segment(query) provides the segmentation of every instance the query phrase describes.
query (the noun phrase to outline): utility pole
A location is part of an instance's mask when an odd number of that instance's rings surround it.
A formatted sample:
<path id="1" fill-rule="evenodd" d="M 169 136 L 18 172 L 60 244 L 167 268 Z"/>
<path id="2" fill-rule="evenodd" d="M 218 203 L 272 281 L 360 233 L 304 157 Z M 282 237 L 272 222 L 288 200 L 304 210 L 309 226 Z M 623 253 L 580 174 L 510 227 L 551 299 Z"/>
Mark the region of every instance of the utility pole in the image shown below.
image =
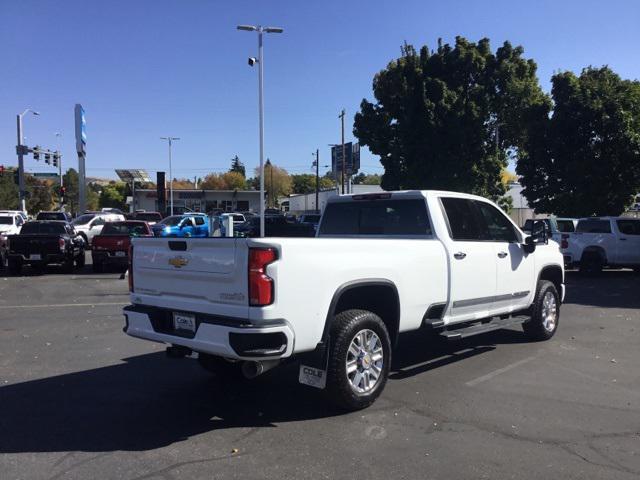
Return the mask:
<path id="1" fill-rule="evenodd" d="M 170 187 L 170 215 L 174 216 L 174 210 L 173 187 L 172 164 L 172 141 L 181 139 L 178 137 L 174 137 L 168 136 L 166 137 L 160 137 L 160 139 L 168 141 L 169 157 L 169 165 Z"/>
<path id="2" fill-rule="evenodd" d="M 246 31 L 254 31 L 258 33 L 258 59 L 251 57 L 248 60 L 249 65 L 253 67 L 257 61 L 258 65 L 259 86 L 259 115 L 260 169 L 260 237 L 265 237 L 265 224 L 264 217 L 265 213 L 264 196 L 265 192 L 264 185 L 264 115 L 263 88 L 263 33 L 282 33 L 283 29 L 279 27 L 264 27 L 260 25 L 238 25 L 236 29 Z"/>
<path id="3" fill-rule="evenodd" d="M 315 159 L 316 173 L 316 181 L 315 202 L 315 210 L 319 212 L 320 211 L 319 206 L 319 149 L 317 149 L 315 154 L 316 160 Z"/>
<path id="4" fill-rule="evenodd" d="M 19 193 L 20 210 L 26 213 L 26 190 L 25 185 L 24 162 L 24 154 L 26 149 L 28 154 L 28 148 L 23 145 L 22 120 L 23 116 L 30 112 L 38 117 L 39 113 L 27 107 L 22 113 L 17 115 L 17 145 L 16 149 L 18 158 L 18 171 Z"/>
<path id="5" fill-rule="evenodd" d="M 343 108 L 339 117 L 341 120 L 341 141 L 342 149 L 341 182 L 341 192 L 344 196 L 345 192 L 345 166 L 346 156 L 344 136 L 344 121 L 345 111 Z"/>
<path id="6" fill-rule="evenodd" d="M 64 191 L 63 190 L 63 186 L 62 165 L 62 155 L 58 152 L 60 152 L 60 137 L 63 135 L 59 132 L 56 132 L 55 135 L 57 140 L 56 143 L 57 150 L 56 153 L 58 153 L 58 160 L 59 180 L 60 192 Z M 61 211 L 63 208 L 63 198 L 60 194 L 60 205 L 59 207 Z"/>

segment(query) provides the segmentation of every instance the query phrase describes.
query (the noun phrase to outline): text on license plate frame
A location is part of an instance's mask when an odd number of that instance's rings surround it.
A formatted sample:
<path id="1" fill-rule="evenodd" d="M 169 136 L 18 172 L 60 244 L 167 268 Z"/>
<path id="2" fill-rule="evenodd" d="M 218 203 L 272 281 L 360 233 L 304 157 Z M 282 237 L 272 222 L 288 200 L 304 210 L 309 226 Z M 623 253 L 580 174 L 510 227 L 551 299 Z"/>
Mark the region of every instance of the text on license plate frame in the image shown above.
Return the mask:
<path id="1" fill-rule="evenodd" d="M 173 312 L 172 316 L 173 318 L 173 325 L 175 330 L 179 331 L 195 333 L 196 329 L 196 318 L 195 314 L 191 314 L 182 312 Z"/>

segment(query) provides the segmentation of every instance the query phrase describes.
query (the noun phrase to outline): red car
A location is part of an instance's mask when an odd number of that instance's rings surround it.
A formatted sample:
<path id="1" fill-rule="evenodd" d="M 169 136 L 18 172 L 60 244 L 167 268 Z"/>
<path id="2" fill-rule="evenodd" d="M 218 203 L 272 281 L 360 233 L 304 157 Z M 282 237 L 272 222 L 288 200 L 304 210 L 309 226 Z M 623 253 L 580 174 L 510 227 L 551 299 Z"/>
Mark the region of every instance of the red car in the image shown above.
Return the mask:
<path id="1" fill-rule="evenodd" d="M 128 262 L 128 254 L 131 237 L 149 237 L 154 235 L 147 222 L 141 221 L 127 220 L 129 221 L 106 222 L 100 235 L 94 236 L 92 244 L 92 259 L 94 272 L 101 272 L 105 265 L 111 264 L 121 266 L 126 266 Z"/>

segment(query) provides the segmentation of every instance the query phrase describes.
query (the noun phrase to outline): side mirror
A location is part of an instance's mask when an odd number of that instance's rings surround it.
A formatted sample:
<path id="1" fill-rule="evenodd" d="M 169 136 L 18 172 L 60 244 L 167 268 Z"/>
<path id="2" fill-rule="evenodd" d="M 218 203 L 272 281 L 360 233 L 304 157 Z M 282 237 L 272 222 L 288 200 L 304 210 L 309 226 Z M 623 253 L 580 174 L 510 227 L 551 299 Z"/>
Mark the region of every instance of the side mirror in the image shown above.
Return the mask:
<path id="1" fill-rule="evenodd" d="M 525 238 L 525 251 L 532 254 L 538 244 L 548 244 L 547 226 L 545 222 L 538 220 L 539 221 L 534 221 L 532 226 L 531 235 Z"/>

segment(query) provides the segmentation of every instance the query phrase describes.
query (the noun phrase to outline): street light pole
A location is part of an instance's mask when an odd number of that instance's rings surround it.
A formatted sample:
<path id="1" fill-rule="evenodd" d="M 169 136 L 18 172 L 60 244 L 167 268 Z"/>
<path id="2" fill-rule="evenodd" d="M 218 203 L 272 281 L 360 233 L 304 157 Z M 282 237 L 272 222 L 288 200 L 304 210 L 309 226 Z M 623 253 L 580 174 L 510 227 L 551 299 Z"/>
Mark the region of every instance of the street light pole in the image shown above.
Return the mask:
<path id="1" fill-rule="evenodd" d="M 27 108 L 22 113 L 17 115 L 17 147 L 19 179 L 19 198 L 21 211 L 26 212 L 26 202 L 25 179 L 24 170 L 23 145 L 23 137 L 22 130 L 23 132 L 22 120 L 24 116 L 29 112 L 36 116 L 41 115 L 37 111 Z"/>
<path id="2" fill-rule="evenodd" d="M 345 193 L 345 170 L 346 156 L 344 136 L 344 120 L 345 112 L 344 108 L 339 116 L 341 120 L 341 141 L 342 149 L 341 182 L 341 189 L 343 196 Z"/>
<path id="3" fill-rule="evenodd" d="M 315 162 L 316 170 L 316 182 L 315 203 L 315 210 L 319 212 L 320 211 L 318 201 L 319 203 L 319 149 L 317 149 L 315 153 L 315 158 L 316 158 Z"/>
<path id="4" fill-rule="evenodd" d="M 173 217 L 174 211 L 173 186 L 172 165 L 172 142 L 175 140 L 180 140 L 180 137 L 174 137 L 168 136 L 166 137 L 160 137 L 160 139 L 168 141 L 169 157 L 169 165 L 170 187 L 170 216 L 171 214 Z M 135 200 L 132 196 L 132 204 L 134 204 Z"/>
<path id="5" fill-rule="evenodd" d="M 265 232 L 264 219 L 265 210 L 264 199 L 265 192 L 264 183 L 264 114 L 263 91 L 263 33 L 282 33 L 283 29 L 279 27 L 264 27 L 259 25 L 255 26 L 251 25 L 238 25 L 237 30 L 254 31 L 258 33 L 258 60 L 250 56 L 248 65 L 253 66 L 256 62 L 260 65 L 258 69 L 259 81 L 259 125 L 260 177 L 260 201 L 259 205 L 260 225 L 260 237 L 264 237 Z"/>

